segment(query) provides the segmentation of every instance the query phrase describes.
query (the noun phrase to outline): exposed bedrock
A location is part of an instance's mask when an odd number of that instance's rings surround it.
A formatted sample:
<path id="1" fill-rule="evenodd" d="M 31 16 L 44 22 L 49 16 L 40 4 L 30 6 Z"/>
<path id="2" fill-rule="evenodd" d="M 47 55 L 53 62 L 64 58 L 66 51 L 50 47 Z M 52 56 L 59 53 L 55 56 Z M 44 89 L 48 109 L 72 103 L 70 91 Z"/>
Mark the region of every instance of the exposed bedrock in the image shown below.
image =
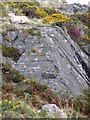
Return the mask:
<path id="1" fill-rule="evenodd" d="M 28 36 L 25 38 L 23 38 L 23 35 L 22 30 L 11 32 L 10 33 L 12 41 L 12 45 L 19 49 L 22 54 L 17 63 L 13 62 L 11 62 L 19 71 L 25 75 L 25 76 L 30 78 L 32 76 L 41 83 L 44 83 L 51 87 L 53 90 L 58 91 L 62 89 L 63 90 L 70 93 L 70 94 L 77 95 L 78 93 L 82 93 L 83 89 L 89 86 L 90 84 L 90 80 L 89 82 L 90 74 L 90 66 L 89 62 L 88 57 L 79 47 L 68 35 L 65 35 L 65 34 L 61 28 L 57 27 L 51 28 L 53 27 L 38 27 L 38 28 L 41 32 L 41 36 L 42 37 L 38 38 L 35 36 L 31 36 L 29 33 Z M 6 43 L 4 40 L 4 44 L 8 45 L 10 43 Z M 7 58 L 3 58 L 4 60 L 2 61 L 9 61 L 4 59 L 6 59 Z"/>

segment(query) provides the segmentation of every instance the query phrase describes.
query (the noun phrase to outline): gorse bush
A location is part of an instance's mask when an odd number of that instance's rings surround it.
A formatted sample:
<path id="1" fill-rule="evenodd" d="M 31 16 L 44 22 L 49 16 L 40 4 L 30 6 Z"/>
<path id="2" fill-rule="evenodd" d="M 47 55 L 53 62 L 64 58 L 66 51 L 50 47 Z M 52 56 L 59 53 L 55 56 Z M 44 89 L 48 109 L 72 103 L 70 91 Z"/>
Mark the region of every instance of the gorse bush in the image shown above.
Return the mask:
<path id="1" fill-rule="evenodd" d="M 38 9 L 35 11 L 35 14 L 39 17 L 37 18 L 41 18 L 42 16 L 42 18 L 48 15 L 49 14 L 45 12 L 44 9 L 40 8 L 36 8 Z"/>
<path id="2" fill-rule="evenodd" d="M 43 10 L 45 9 L 35 6 L 29 6 L 27 7 L 23 7 L 23 13 L 25 13 L 25 15 L 30 17 L 33 18 L 42 18 L 48 15 L 48 13 Z"/>
<path id="3" fill-rule="evenodd" d="M 59 14 L 53 14 L 50 16 L 45 16 L 47 17 L 43 18 L 43 22 L 46 23 L 54 24 L 59 23 L 69 22 L 70 20 L 70 18 L 63 16 L 65 15 Z"/>

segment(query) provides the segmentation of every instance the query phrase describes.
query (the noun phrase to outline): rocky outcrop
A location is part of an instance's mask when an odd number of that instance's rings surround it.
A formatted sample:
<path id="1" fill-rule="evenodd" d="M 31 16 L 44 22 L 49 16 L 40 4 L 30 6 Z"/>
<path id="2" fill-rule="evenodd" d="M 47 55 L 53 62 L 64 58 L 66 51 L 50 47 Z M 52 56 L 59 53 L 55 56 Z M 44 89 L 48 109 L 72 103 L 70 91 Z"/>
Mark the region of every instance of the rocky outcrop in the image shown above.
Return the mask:
<path id="1" fill-rule="evenodd" d="M 88 67 L 89 63 L 88 61 L 88 57 L 79 47 L 69 36 L 65 35 L 65 34 L 61 28 L 57 27 L 38 27 L 38 28 L 41 32 L 41 37 L 39 38 L 36 36 L 31 36 L 29 33 L 28 35 L 25 39 L 23 36 L 23 34 L 22 30 L 21 30 L 10 32 L 12 43 L 13 46 L 19 49 L 22 55 L 21 55 L 20 59 L 16 62 L 9 62 L 11 63 L 22 73 L 23 73 L 26 77 L 31 78 L 32 75 L 35 79 L 37 79 L 40 83 L 44 83 L 51 87 L 54 91 L 64 90 L 65 91 L 71 94 L 76 96 L 78 93 L 82 93 L 84 88 L 88 87 L 89 84 L 90 86 L 89 79 L 89 75 L 90 71 Z M 9 45 L 9 41 L 8 43 L 5 39 L 3 43 L 6 45 Z M 7 61 L 9 60 L 5 60 L 3 57 L 3 61 Z"/>
<path id="2" fill-rule="evenodd" d="M 62 14 L 63 13 L 66 13 L 70 15 L 77 13 L 81 14 L 85 14 L 88 10 L 89 6 L 85 5 L 82 5 L 78 3 L 74 3 L 72 4 L 61 4 L 63 5 L 58 4 L 57 3 L 56 8 L 60 10 Z"/>

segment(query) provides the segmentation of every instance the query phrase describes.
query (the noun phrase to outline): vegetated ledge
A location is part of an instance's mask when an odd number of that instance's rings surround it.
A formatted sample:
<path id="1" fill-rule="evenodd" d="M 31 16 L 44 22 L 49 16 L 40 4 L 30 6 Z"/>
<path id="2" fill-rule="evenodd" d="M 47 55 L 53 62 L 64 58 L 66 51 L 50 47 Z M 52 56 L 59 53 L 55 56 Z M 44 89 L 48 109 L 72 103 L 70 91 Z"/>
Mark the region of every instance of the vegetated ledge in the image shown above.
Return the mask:
<path id="1" fill-rule="evenodd" d="M 21 55 L 21 54 L 18 49 L 12 46 L 6 47 L 8 46 L 2 45 L 2 53 L 5 57 L 9 57 L 10 58 L 14 61 L 17 62 L 19 59 Z"/>
<path id="2" fill-rule="evenodd" d="M 2 69 L 1 68 L 2 72 L 2 79 L 6 82 L 10 82 L 11 80 L 16 83 L 17 83 L 24 79 L 25 78 L 24 75 L 20 74 L 18 70 L 17 70 L 13 67 L 12 66 L 12 65 L 7 62 L 8 63 L 1 63 Z"/>

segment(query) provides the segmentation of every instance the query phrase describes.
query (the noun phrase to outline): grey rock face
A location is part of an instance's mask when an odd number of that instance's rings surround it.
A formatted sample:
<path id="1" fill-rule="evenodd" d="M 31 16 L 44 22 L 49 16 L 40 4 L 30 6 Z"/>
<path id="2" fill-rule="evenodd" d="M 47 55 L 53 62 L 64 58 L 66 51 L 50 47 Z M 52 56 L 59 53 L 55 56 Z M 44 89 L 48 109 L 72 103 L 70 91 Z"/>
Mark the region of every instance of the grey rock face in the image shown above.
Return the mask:
<path id="1" fill-rule="evenodd" d="M 84 88 L 88 87 L 89 81 L 88 74 L 89 72 L 85 70 L 87 69 L 89 64 L 88 59 L 88 57 L 69 36 L 66 36 L 64 32 L 63 32 L 61 28 L 57 27 L 51 28 L 53 27 L 39 27 L 37 28 L 41 30 L 42 35 L 39 40 L 36 36 L 32 36 L 29 34 L 24 41 L 22 31 L 19 31 L 18 36 L 13 42 L 13 45 L 21 51 L 22 55 L 18 61 L 17 63 L 13 63 L 16 68 L 27 77 L 30 78 L 32 76 L 38 81 L 41 83 L 45 83 L 55 91 L 63 90 L 70 93 L 71 94 L 76 96 L 77 94 L 82 93 Z M 34 52 L 33 50 L 34 47 Z"/>
<path id="2" fill-rule="evenodd" d="M 67 115 L 54 104 L 47 104 L 43 106 L 42 105 L 42 109 L 48 111 L 46 112 L 50 115 L 57 114 L 59 118 L 60 117 L 63 118 L 67 118 Z"/>
<path id="3" fill-rule="evenodd" d="M 56 78 L 55 74 L 51 73 L 44 72 L 42 73 L 41 74 L 43 79 L 51 79 Z"/>
<path id="4" fill-rule="evenodd" d="M 18 31 L 12 31 L 9 33 L 12 41 L 16 39 L 18 36 Z"/>

